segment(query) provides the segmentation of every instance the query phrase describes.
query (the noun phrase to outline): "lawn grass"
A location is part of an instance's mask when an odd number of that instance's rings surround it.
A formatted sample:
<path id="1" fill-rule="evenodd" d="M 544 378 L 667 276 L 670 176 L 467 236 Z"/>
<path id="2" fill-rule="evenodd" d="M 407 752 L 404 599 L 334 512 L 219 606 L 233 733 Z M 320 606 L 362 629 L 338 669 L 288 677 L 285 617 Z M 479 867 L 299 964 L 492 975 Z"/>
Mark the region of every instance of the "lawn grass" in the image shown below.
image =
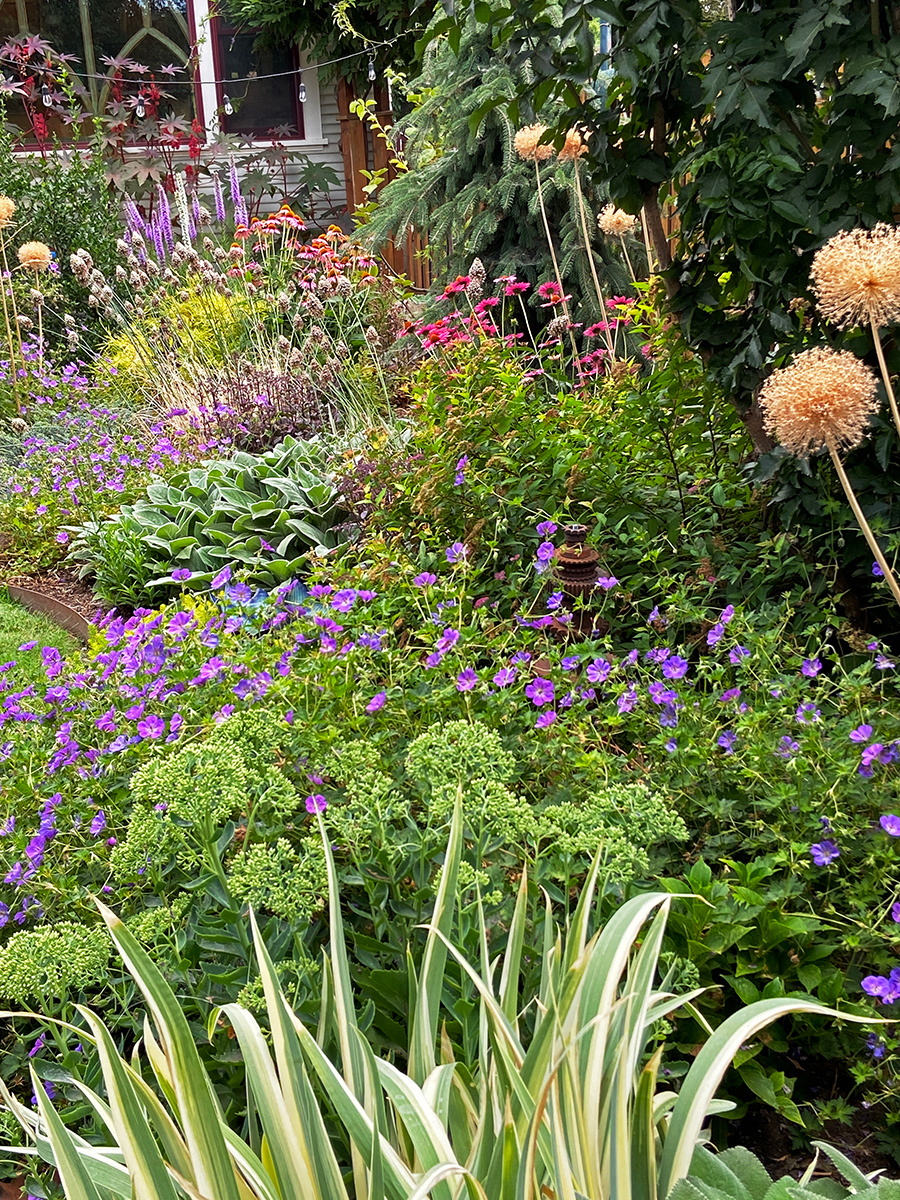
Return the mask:
<path id="1" fill-rule="evenodd" d="M 39 682 L 44 680 L 40 649 L 47 646 L 55 647 L 64 658 L 76 658 L 82 649 L 78 640 L 45 617 L 30 612 L 20 605 L 12 602 L 0 591 L 0 664 L 14 660 L 18 665 L 17 682 L 21 677 L 26 682 Z M 20 646 L 36 642 L 32 649 L 20 651 Z"/>

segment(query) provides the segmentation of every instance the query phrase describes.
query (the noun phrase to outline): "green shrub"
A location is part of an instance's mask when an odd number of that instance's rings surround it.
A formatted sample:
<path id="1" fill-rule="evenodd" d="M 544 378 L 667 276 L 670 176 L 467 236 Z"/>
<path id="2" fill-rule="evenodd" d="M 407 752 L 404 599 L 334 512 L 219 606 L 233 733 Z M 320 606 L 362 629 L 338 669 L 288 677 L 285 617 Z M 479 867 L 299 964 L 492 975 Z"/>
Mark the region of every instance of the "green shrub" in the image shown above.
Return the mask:
<path id="1" fill-rule="evenodd" d="M 172 572 L 190 572 L 190 586 L 206 585 L 224 565 L 241 565 L 252 583 L 269 589 L 298 575 L 309 549 L 333 549 L 339 542 L 336 526 L 342 517 L 338 496 L 319 444 L 288 438 L 270 452 L 257 456 L 238 451 L 231 459 L 209 462 L 174 474 L 165 482 L 150 483 L 144 500 L 128 505 L 106 520 L 73 527 L 72 558 L 81 565 L 79 576 L 93 578 L 95 591 L 108 605 L 135 605 L 172 592 L 183 577 Z"/>

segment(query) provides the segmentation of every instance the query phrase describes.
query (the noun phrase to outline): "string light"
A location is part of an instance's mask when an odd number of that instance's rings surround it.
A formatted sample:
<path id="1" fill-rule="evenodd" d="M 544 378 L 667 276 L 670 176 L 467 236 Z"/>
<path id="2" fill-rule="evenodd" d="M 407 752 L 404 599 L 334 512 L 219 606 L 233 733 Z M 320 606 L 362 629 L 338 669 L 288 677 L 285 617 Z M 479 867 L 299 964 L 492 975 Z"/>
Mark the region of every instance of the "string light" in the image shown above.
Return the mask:
<path id="1" fill-rule="evenodd" d="M 41 86 L 41 92 L 42 102 L 44 106 L 49 107 L 53 104 L 51 91 L 47 83 L 45 81 Z"/>
<path id="2" fill-rule="evenodd" d="M 233 105 L 228 95 L 227 94 L 223 94 L 222 104 L 225 115 L 229 116 L 233 115 L 234 111 Z"/>
<path id="3" fill-rule="evenodd" d="M 309 71 L 316 71 L 367 55 L 369 59 L 369 81 L 373 83 L 377 76 L 374 62 L 373 49 L 392 46 L 400 39 L 394 38 L 380 43 L 370 43 L 367 48 L 328 61 L 311 64 L 302 69 Z M 200 83 L 215 85 L 243 83 L 254 83 L 264 80 L 293 76 L 299 74 L 295 68 L 291 70 L 223 79 L 213 79 L 201 78 Z M 106 84 L 112 82 L 114 73 L 101 74 L 72 70 L 68 72 L 84 80 L 93 79 Z M 175 83 L 186 84 L 190 80 L 174 80 Z"/>
<path id="4" fill-rule="evenodd" d="M 302 72 L 300 76 L 298 88 L 298 99 L 301 104 L 305 104 L 307 100 L 307 90 L 306 85 L 302 78 Z"/>
<path id="5" fill-rule="evenodd" d="M 143 94 L 138 94 L 135 111 L 137 118 L 142 119 L 146 116 L 146 109 Z"/>

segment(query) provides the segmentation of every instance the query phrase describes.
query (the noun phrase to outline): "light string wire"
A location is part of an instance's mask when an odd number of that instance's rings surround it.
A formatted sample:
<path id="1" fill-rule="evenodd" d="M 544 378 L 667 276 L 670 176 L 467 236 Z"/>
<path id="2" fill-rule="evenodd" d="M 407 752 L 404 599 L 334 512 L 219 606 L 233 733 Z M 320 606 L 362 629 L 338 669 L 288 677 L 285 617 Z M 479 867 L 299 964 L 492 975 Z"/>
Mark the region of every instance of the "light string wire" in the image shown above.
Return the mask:
<path id="1" fill-rule="evenodd" d="M 290 70 L 236 78 L 209 79 L 203 78 L 199 82 L 203 85 L 223 86 L 298 75 L 307 72 L 315 72 L 365 55 L 372 56 L 374 50 L 394 45 L 400 38 L 396 37 L 387 41 L 371 43 L 366 48 L 334 59 L 298 67 Z M 66 71 L 78 79 L 92 79 L 104 82 L 112 82 L 115 77 L 115 71 L 123 68 L 111 68 L 112 73 L 100 74 L 77 71 L 64 63 Z M 55 75 L 53 66 L 41 67 L 34 65 L 33 73 L 43 75 L 46 84 L 47 76 L 54 82 L 58 82 L 60 77 L 59 70 Z M 121 82 L 134 85 L 141 83 L 147 75 L 156 74 L 148 69 L 146 73 L 142 72 L 139 78 L 123 78 Z M 178 80 L 172 79 L 174 83 L 193 85 L 194 79 Z M 0 88 L 3 82 L 12 83 L 17 81 L 0 79 Z M 186 64 L 178 70 L 187 70 Z"/>

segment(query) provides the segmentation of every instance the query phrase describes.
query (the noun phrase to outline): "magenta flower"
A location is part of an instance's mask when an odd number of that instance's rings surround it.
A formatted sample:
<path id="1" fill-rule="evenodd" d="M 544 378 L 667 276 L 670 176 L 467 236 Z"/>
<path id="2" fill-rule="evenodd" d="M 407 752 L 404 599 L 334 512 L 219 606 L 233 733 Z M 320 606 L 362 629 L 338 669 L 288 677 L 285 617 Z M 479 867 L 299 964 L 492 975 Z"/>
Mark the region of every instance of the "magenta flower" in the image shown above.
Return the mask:
<path id="1" fill-rule="evenodd" d="M 137 722 L 137 731 L 142 738 L 154 740 L 162 736 L 166 729 L 166 723 L 162 718 L 155 714 L 151 714 L 144 719 Z"/>
<path id="2" fill-rule="evenodd" d="M 550 539 L 556 532 L 558 527 L 556 523 L 551 520 L 547 520 L 542 522 L 536 527 L 536 531 L 542 539 Z"/>
<path id="3" fill-rule="evenodd" d="M 172 579 L 179 582 L 185 581 L 191 578 L 192 574 L 191 570 L 186 568 L 178 568 L 172 571 Z"/>
<path id="4" fill-rule="evenodd" d="M 541 678 L 537 678 L 526 687 L 525 692 L 527 698 L 531 700 L 533 704 L 539 707 L 553 702 L 555 697 L 555 687 L 552 681 Z"/>
<path id="5" fill-rule="evenodd" d="M 605 682 L 612 668 L 612 664 L 601 657 L 593 661 L 587 668 L 586 674 L 589 681 L 596 684 Z"/>
<path id="6" fill-rule="evenodd" d="M 471 691 L 476 686 L 478 679 L 476 672 L 471 668 L 465 668 L 457 677 L 457 690 L 461 692 Z"/>
<path id="7" fill-rule="evenodd" d="M 210 586 L 214 590 L 224 587 L 231 579 L 231 570 L 230 566 L 226 566 L 212 579 Z"/>
<path id="8" fill-rule="evenodd" d="M 689 663 L 683 658 L 677 655 L 672 655 L 665 660 L 662 670 L 664 676 L 669 679 L 682 679 L 689 669 Z"/>
<path id="9" fill-rule="evenodd" d="M 553 543 L 549 541 L 543 541 L 537 549 L 536 556 L 538 561 L 545 564 L 550 562 L 554 556 L 556 549 Z"/>

